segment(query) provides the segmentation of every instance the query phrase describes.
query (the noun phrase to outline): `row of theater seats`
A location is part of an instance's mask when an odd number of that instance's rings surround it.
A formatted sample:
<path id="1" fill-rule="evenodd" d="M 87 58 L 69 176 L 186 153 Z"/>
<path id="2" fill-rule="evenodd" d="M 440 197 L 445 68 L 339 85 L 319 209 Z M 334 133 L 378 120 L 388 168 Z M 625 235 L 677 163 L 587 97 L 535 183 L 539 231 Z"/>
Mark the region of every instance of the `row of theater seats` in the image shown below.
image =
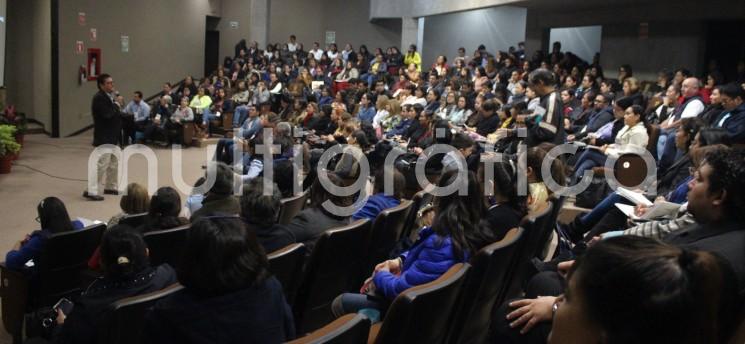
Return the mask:
<path id="1" fill-rule="evenodd" d="M 336 335 L 345 338 L 352 336 L 358 340 L 332 340 L 346 343 L 367 342 L 368 338 L 377 343 L 412 342 L 438 343 L 443 342 L 482 343 L 487 334 L 492 306 L 520 295 L 527 265 L 533 257 L 539 256 L 548 241 L 562 202 L 554 199 L 544 213 L 523 220 L 522 227 L 511 230 L 503 240 L 486 247 L 472 257 L 469 263 L 456 265 L 437 280 L 405 291 L 394 301 L 383 322 L 370 327 L 370 321 L 362 316 L 349 316 L 334 320 L 330 311 L 330 304 L 335 297 L 344 292 L 356 291 L 378 262 L 385 260 L 397 242 L 413 230 L 417 211 L 431 199 L 431 195 L 420 192 L 396 207 L 384 211 L 374 221 L 360 220 L 347 226 L 328 230 L 319 238 L 311 255 L 307 258 L 303 244 L 294 244 L 268 255 L 271 270 L 283 284 L 288 302 L 292 305 L 298 335 L 311 333 L 295 341 L 299 343 L 325 342 Z M 100 242 L 106 225 L 98 224 L 78 231 L 56 234 L 49 238 L 47 249 L 37 263 L 37 288 L 30 289 L 29 277 L 0 265 L 3 324 L 7 331 L 19 339 L 24 315 L 27 311 L 52 304 L 62 297 L 79 293 L 82 287 L 88 258 Z M 109 315 L 100 331 L 101 343 L 137 343 L 143 325 L 142 320 L 147 309 L 160 299 L 179 290 L 182 286 L 176 285 L 164 290 L 121 300 L 113 304 Z M 177 267 L 189 226 L 148 233 L 144 236 L 149 248 L 153 265 L 167 263 Z M 294 213 L 302 209 L 306 194 L 283 201 L 283 213 Z M 144 219 L 140 214 L 123 219 L 123 223 L 136 225 Z"/>

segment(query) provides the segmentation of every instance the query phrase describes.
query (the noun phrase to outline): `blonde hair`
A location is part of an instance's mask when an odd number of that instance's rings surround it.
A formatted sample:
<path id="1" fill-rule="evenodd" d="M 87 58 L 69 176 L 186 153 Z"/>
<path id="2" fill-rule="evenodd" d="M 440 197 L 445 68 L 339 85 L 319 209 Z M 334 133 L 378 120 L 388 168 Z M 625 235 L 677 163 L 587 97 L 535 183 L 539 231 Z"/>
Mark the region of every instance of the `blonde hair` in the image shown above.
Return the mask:
<path id="1" fill-rule="evenodd" d="M 401 106 L 399 101 L 395 99 L 392 99 L 388 101 L 388 105 L 390 106 L 390 115 L 399 115 L 401 111 Z"/>
<path id="2" fill-rule="evenodd" d="M 378 111 L 383 110 L 385 110 L 385 106 L 389 104 L 389 100 L 387 96 L 385 95 L 379 95 L 376 104 L 376 108 Z"/>
<path id="3" fill-rule="evenodd" d="M 634 92 L 638 91 L 640 87 L 639 83 L 637 79 L 633 77 L 629 77 L 625 79 L 624 79 L 623 83 L 628 83 L 631 91 Z"/>
<path id="4" fill-rule="evenodd" d="M 127 187 L 126 194 L 121 197 L 120 202 L 120 207 L 125 214 L 136 214 L 148 212 L 150 203 L 150 197 L 145 187 L 137 183 L 130 183 Z"/>

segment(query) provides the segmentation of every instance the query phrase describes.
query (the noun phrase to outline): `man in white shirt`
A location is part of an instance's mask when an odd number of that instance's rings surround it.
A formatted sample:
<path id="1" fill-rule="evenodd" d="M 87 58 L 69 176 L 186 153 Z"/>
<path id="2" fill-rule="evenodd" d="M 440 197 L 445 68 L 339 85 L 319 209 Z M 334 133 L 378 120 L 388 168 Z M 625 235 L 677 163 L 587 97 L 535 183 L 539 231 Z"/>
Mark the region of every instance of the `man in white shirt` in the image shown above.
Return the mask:
<path id="1" fill-rule="evenodd" d="M 298 45 L 296 42 L 296 36 L 294 35 L 290 35 L 288 45 L 288 51 L 291 52 L 295 52 L 297 49 Z"/>
<path id="2" fill-rule="evenodd" d="M 321 58 L 324 54 L 324 52 L 321 48 L 320 50 L 320 46 L 318 42 L 314 42 L 313 45 L 313 49 L 309 51 L 312 55 L 313 54 L 315 60 L 320 61 Z"/>
<path id="3" fill-rule="evenodd" d="M 660 124 L 661 133 L 657 145 L 657 151 L 659 159 L 658 168 L 664 169 L 673 164 L 676 156 L 675 137 L 677 127 L 681 124 L 682 119 L 696 117 L 703 112 L 705 106 L 702 98 L 699 92 L 700 86 L 700 81 L 694 77 L 683 80 L 681 93 L 684 98 L 681 103 L 665 121 Z"/>

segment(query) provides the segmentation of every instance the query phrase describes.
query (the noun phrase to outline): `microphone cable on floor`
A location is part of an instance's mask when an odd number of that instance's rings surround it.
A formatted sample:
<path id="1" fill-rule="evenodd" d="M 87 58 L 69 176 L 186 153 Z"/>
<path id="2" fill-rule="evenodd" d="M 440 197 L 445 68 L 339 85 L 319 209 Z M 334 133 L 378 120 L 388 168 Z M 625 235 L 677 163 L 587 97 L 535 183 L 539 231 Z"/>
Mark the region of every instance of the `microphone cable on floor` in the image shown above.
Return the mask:
<path id="1" fill-rule="evenodd" d="M 71 178 L 56 176 L 40 170 L 24 164 L 21 164 L 14 162 L 13 165 L 16 166 L 24 167 L 31 170 L 45 175 L 52 178 L 63 180 L 81 182 L 87 182 L 87 180 L 72 178 Z"/>

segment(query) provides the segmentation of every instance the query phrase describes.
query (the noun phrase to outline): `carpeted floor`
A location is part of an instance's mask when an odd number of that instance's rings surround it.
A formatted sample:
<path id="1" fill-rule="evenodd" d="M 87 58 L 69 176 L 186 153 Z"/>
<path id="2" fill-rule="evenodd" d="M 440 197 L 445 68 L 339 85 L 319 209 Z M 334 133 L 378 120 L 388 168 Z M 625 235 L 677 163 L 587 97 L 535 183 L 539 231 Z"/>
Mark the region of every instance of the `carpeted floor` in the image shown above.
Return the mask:
<path id="1" fill-rule="evenodd" d="M 88 157 L 92 150 L 92 130 L 75 137 L 59 139 L 53 139 L 43 135 L 27 135 L 19 159 L 15 162 L 10 174 L 0 175 L 0 255 L 0 261 L 4 261 L 4 255 L 13 245 L 27 234 L 40 228 L 36 220 L 37 214 L 36 207 L 43 198 L 53 196 L 60 198 L 66 205 L 71 218 L 80 217 L 105 221 L 119 212 L 119 196 L 107 196 L 103 202 L 91 202 L 82 197 L 82 193 L 86 186 Z M 191 185 L 204 173 L 200 166 L 208 159 L 207 148 L 193 147 L 181 150 L 183 183 Z M 170 148 L 152 148 L 157 160 L 157 186 L 177 186 L 172 177 L 173 153 Z M 136 182 L 146 185 L 148 181 L 146 161 L 142 156 L 134 156 L 128 163 L 129 182 Z M 3 327 L 0 331 L 0 344 L 10 343 L 10 339 Z M 182 204 L 185 199 L 182 192 Z"/>

